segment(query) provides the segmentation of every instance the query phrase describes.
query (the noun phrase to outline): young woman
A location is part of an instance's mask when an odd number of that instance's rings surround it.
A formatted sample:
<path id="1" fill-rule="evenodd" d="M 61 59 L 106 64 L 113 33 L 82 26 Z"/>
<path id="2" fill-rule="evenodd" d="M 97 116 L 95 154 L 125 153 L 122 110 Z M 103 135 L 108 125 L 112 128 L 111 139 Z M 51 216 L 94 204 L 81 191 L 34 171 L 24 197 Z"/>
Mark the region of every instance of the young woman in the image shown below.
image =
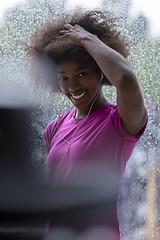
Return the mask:
<path id="1" fill-rule="evenodd" d="M 55 62 L 57 71 L 57 76 L 60 89 L 70 100 L 75 107 L 68 113 L 63 115 L 49 123 L 43 134 L 49 151 L 47 159 L 47 163 L 48 171 L 51 176 L 56 169 L 58 175 L 65 179 L 73 167 L 80 162 L 90 161 L 99 164 L 105 161 L 117 176 L 122 176 L 125 170 L 126 164 L 137 142 L 143 134 L 147 120 L 147 114 L 142 95 L 138 85 L 136 77 L 126 59 L 128 55 L 128 42 L 122 37 L 115 24 L 115 20 L 110 14 L 99 11 L 88 11 L 84 12 L 77 12 L 72 15 L 64 15 L 52 22 L 48 22 L 45 24 L 32 35 L 31 42 L 28 52 L 31 56 L 41 55 L 47 57 Z M 109 103 L 103 94 L 102 85 L 113 85 L 117 91 L 117 104 Z M 115 228 L 119 236 L 118 222 L 116 219 Z"/>

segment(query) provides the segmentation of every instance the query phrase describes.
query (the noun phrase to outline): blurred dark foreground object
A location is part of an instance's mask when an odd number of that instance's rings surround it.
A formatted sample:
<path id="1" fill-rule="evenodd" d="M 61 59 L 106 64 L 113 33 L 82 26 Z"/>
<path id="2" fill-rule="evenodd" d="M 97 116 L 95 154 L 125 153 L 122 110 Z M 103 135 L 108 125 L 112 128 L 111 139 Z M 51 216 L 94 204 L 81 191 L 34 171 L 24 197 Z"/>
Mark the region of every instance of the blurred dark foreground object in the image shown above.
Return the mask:
<path id="1" fill-rule="evenodd" d="M 99 184 L 96 184 L 97 178 L 93 179 L 92 184 L 89 184 L 85 181 L 72 182 L 70 181 L 52 186 L 40 185 L 35 179 L 35 173 L 32 167 L 31 153 L 32 145 L 32 141 L 34 141 L 34 136 L 30 118 L 33 107 L 24 105 L 15 106 L 6 105 L 0 105 L 0 239 L 5 240 L 27 240 L 32 239 L 36 240 L 45 238 L 44 233 L 44 227 L 49 218 L 58 225 L 65 226 L 77 232 L 82 232 L 89 227 L 99 225 L 110 224 L 111 221 L 114 226 L 114 218 L 112 222 L 112 212 L 115 207 L 116 191 L 111 181 L 105 181 L 105 186 L 102 186 L 103 183 L 98 179 Z"/>

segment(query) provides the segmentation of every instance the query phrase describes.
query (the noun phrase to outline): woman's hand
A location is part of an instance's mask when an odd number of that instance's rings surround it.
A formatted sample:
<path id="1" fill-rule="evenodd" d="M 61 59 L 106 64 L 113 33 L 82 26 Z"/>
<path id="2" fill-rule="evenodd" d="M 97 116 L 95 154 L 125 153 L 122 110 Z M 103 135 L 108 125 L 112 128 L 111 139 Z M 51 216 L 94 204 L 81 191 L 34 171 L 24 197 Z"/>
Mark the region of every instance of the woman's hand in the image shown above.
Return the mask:
<path id="1" fill-rule="evenodd" d="M 92 35 L 91 33 L 87 31 L 82 27 L 80 25 L 76 25 L 72 26 L 71 24 L 65 24 L 64 27 L 64 29 L 60 31 L 60 37 L 67 37 L 71 40 L 77 45 L 78 45 L 82 46 L 83 44 L 82 45 L 82 40 L 84 40 L 88 38 L 88 37 Z"/>

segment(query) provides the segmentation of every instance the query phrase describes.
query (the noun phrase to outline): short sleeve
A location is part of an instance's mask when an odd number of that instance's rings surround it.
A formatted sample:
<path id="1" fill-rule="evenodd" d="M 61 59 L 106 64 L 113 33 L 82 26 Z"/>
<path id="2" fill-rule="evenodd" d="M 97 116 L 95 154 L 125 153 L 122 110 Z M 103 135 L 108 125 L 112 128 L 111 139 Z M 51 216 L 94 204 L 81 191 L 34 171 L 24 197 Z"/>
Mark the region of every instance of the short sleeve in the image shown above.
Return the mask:
<path id="1" fill-rule="evenodd" d="M 122 120 L 118 112 L 117 105 L 113 105 L 113 107 L 111 111 L 111 120 L 113 125 L 115 129 L 120 135 L 123 138 L 127 141 L 131 141 L 135 142 L 139 141 L 140 138 L 143 134 L 146 128 L 147 122 L 146 123 L 142 130 L 135 136 L 131 135 L 128 133 L 126 131 L 122 123 Z"/>
<path id="2" fill-rule="evenodd" d="M 55 127 L 56 129 L 56 124 L 57 120 L 56 119 L 54 120 L 48 124 L 46 128 L 43 132 L 43 135 L 46 142 L 48 148 L 50 149 L 51 148 L 51 144 L 54 133 Z"/>

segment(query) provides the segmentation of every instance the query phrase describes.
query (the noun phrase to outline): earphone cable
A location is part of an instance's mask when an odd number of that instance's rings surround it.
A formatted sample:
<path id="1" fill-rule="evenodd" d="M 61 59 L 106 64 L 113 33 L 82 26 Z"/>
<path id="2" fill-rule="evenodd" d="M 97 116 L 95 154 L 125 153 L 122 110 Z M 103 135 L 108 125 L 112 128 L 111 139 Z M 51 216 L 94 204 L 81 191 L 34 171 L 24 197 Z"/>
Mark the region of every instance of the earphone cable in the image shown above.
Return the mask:
<path id="1" fill-rule="evenodd" d="M 78 125 L 74 131 L 71 139 L 70 142 L 64 138 L 63 134 L 62 133 L 59 128 L 59 124 L 60 116 L 59 114 L 57 122 L 57 127 L 61 135 L 63 140 L 68 143 L 67 151 L 65 153 L 59 163 L 56 170 L 56 173 L 64 160 L 70 148 L 71 144 L 72 141 L 75 134 L 75 133 L 80 126 L 86 121 L 90 113 L 93 106 L 93 105 L 97 99 L 99 95 L 100 91 L 99 93 L 99 90 L 96 96 L 91 105 L 87 115 L 85 119 Z"/>

